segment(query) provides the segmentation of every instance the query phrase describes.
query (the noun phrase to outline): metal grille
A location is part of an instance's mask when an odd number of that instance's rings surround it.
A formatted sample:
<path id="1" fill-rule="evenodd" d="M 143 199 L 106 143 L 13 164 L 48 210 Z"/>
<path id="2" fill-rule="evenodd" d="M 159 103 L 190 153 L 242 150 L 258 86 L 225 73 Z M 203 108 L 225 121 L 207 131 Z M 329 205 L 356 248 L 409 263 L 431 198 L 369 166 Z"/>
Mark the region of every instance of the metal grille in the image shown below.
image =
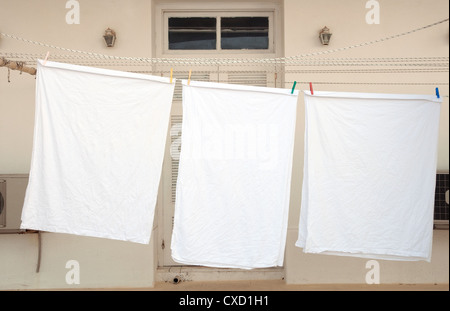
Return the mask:
<path id="1" fill-rule="evenodd" d="M 171 118 L 171 134 L 170 132 L 171 138 L 171 191 L 172 203 L 174 204 L 176 200 L 176 190 L 178 174 L 179 164 L 179 157 L 181 150 L 181 137 L 182 115 L 173 115 Z"/>
<path id="2" fill-rule="evenodd" d="M 250 73 L 243 72 L 229 73 L 228 76 L 228 83 L 231 84 L 249 85 L 256 86 L 267 87 L 268 85 L 267 78 L 267 74 L 264 70 L 260 72 L 248 72 Z"/>
<path id="3" fill-rule="evenodd" d="M 189 72 L 183 72 L 179 73 L 174 73 L 174 77 L 177 79 L 174 92 L 173 100 L 176 101 L 182 101 L 182 79 L 187 80 L 189 76 Z M 208 73 L 192 73 L 191 78 L 192 81 L 198 81 L 209 82 L 210 80 L 210 74 Z"/>
<path id="4" fill-rule="evenodd" d="M 449 174 L 437 174 L 436 183 L 435 206 L 434 220 L 443 221 L 449 221 L 449 204 L 448 200 L 449 186 Z"/>

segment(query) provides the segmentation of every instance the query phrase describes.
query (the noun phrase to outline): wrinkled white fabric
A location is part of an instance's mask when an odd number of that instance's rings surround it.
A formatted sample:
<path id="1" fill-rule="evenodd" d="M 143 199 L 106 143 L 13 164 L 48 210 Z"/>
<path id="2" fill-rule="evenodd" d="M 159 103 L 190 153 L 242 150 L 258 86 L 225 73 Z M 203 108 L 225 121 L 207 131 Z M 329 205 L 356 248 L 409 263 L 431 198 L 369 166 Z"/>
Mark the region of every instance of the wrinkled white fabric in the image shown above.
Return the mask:
<path id="1" fill-rule="evenodd" d="M 150 240 L 167 134 L 174 86 L 168 79 L 124 72 L 57 63 L 48 61 L 45 66 L 38 61 L 34 142 L 30 175 L 22 216 L 21 228 L 119 240 L 148 244 Z"/>
<path id="2" fill-rule="evenodd" d="M 318 92 L 313 95 L 305 91 L 306 121 L 304 175 L 298 246 L 308 253 L 350 256 L 378 259 L 410 261 L 431 261 L 433 229 L 434 196 L 437 161 L 440 109 L 440 100 L 433 96 L 353 93 Z"/>
<path id="3" fill-rule="evenodd" d="M 183 108 L 182 143 L 177 185 L 174 227 L 172 241 L 172 256 L 175 261 L 183 264 L 225 268 L 236 268 L 247 269 L 283 266 L 288 215 L 298 92 L 292 93 L 288 90 L 200 82 L 192 81 L 189 87 L 183 80 Z"/>

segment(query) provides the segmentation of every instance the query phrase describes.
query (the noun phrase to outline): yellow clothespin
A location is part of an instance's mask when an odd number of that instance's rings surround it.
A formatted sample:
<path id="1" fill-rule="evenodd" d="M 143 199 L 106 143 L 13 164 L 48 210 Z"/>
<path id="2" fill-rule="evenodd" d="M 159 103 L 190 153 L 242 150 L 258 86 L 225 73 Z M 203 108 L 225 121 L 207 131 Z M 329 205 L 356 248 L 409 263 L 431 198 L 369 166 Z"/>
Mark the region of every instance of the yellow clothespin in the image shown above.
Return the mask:
<path id="1" fill-rule="evenodd" d="M 173 68 L 171 68 L 170 73 L 170 82 L 172 85 L 173 81 Z"/>
<path id="2" fill-rule="evenodd" d="M 47 62 L 50 52 L 48 51 L 45 58 L 43 65 L 45 66 Z"/>
<path id="3" fill-rule="evenodd" d="M 188 81 L 188 85 L 190 85 L 191 78 L 192 72 L 192 70 L 190 70 L 189 73 Z"/>

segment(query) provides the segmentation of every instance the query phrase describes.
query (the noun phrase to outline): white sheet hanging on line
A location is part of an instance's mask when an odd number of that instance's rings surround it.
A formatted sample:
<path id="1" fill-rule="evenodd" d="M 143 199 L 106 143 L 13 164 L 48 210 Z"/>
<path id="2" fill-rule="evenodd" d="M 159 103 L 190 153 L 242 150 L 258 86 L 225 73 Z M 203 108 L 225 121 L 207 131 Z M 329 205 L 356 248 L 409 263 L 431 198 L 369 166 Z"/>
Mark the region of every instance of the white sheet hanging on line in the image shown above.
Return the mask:
<path id="1" fill-rule="evenodd" d="M 113 239 L 148 244 L 150 239 L 166 141 L 174 84 L 169 84 L 169 79 L 144 75 L 58 63 L 48 61 L 45 66 L 39 60 L 37 73 L 36 110 L 34 141 L 30 177 L 23 210 L 21 228 Z"/>
<path id="2" fill-rule="evenodd" d="M 307 253 L 313 253 L 350 256 L 378 259 L 410 261 L 430 260 L 432 247 L 434 199 L 440 114 L 440 100 L 433 96 L 348 93 L 318 92 L 313 96 L 305 92 L 306 116 L 305 159 L 302 204 L 298 245 Z"/>
<path id="3" fill-rule="evenodd" d="M 238 268 L 247 269 L 271 267 L 283 265 L 290 195 L 291 176 L 298 92 L 293 94 L 288 90 L 197 82 L 192 81 L 189 87 L 184 80 L 183 95 L 183 111 L 182 142 L 176 198 L 175 219 L 172 241 L 172 256 L 175 261 L 183 264 L 225 268 Z"/>

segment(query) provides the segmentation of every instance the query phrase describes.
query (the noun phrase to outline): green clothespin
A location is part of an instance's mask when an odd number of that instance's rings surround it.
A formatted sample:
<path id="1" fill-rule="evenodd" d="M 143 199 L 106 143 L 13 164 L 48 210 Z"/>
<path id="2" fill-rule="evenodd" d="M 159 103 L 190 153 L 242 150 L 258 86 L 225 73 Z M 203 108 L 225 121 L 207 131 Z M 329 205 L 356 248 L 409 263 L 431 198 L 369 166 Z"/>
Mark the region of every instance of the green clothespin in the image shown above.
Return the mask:
<path id="1" fill-rule="evenodd" d="M 291 94 L 295 94 L 294 93 L 296 87 L 297 81 L 294 81 L 294 82 Z"/>

